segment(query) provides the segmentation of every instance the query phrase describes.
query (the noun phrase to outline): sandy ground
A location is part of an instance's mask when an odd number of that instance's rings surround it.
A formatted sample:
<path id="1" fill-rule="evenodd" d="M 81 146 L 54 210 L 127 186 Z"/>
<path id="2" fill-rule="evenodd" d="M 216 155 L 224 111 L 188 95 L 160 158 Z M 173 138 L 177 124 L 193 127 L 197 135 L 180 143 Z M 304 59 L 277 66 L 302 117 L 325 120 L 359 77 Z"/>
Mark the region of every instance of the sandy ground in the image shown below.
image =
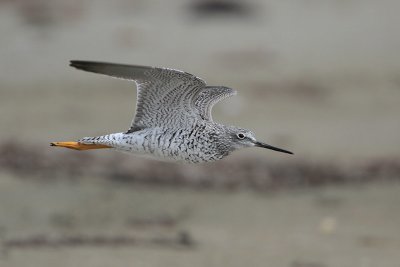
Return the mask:
<path id="1" fill-rule="evenodd" d="M 377 184 L 355 187 L 332 187 L 310 190 L 293 190 L 276 194 L 257 194 L 249 192 L 232 193 L 137 187 L 88 178 L 75 182 L 56 181 L 51 183 L 43 183 L 17 179 L 3 173 L 1 177 L 0 198 L 0 220 L 3 252 L 0 261 L 1 266 L 117 266 L 268 266 L 284 267 L 369 266 L 396 267 L 400 261 L 400 234 L 398 230 L 400 215 L 397 211 L 400 204 L 399 194 L 400 184 Z M 132 245 L 94 244 L 72 244 L 57 247 L 41 245 L 14 246 L 9 242 L 17 240 L 28 242 L 29 238 L 40 236 L 54 239 L 77 235 L 110 237 L 117 236 L 135 236 L 149 241 L 153 238 L 170 238 L 183 233 L 187 235 L 188 246 L 177 246 L 166 243 L 136 243 Z"/>

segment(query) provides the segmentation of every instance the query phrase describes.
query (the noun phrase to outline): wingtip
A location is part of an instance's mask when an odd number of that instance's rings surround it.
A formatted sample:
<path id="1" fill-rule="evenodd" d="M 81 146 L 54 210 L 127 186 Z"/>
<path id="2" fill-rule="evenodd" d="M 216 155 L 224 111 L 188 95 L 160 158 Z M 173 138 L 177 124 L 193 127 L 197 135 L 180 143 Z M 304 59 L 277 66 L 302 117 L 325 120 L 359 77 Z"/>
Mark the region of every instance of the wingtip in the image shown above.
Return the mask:
<path id="1" fill-rule="evenodd" d="M 103 68 L 112 65 L 116 65 L 113 63 L 103 62 L 95 61 L 75 60 L 70 60 L 69 65 L 70 66 L 75 68 L 81 70 L 98 73 L 105 74 L 109 75 L 107 73 L 103 73 L 103 71 L 99 71 Z"/>
<path id="2" fill-rule="evenodd" d="M 85 65 L 89 62 L 88 61 L 76 60 L 70 60 L 69 65 L 69 66 L 77 68 L 81 66 Z"/>
<path id="3" fill-rule="evenodd" d="M 73 67 L 77 69 L 92 72 L 97 72 L 92 70 L 102 63 L 98 62 L 91 61 L 75 60 L 70 60 L 70 62 L 69 66 Z"/>
<path id="4" fill-rule="evenodd" d="M 81 61 L 75 60 L 70 60 L 69 65 L 71 67 L 78 68 L 79 62 Z"/>

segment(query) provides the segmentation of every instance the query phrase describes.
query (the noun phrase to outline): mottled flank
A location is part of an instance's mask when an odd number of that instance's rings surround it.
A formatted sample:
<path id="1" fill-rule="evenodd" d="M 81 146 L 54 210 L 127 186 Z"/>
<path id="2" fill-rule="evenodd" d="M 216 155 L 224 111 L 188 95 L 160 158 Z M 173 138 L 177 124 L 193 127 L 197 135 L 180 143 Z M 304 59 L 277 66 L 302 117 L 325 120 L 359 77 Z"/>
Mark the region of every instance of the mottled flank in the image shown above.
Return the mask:
<path id="1" fill-rule="evenodd" d="M 83 70 L 135 81 L 137 86 L 138 95 L 136 113 L 129 131 L 94 137 L 84 137 L 77 142 L 84 145 L 98 145 L 109 146 L 117 150 L 156 158 L 161 160 L 191 163 L 197 163 L 215 161 L 221 159 L 237 149 L 255 146 L 291 154 L 291 152 L 268 145 L 257 140 L 251 131 L 233 126 L 227 126 L 213 122 L 211 113 L 213 105 L 223 99 L 236 94 L 236 91 L 230 88 L 221 86 L 207 86 L 203 80 L 191 74 L 182 71 L 165 68 L 148 67 L 96 62 L 76 61 L 71 61 L 71 66 Z"/>

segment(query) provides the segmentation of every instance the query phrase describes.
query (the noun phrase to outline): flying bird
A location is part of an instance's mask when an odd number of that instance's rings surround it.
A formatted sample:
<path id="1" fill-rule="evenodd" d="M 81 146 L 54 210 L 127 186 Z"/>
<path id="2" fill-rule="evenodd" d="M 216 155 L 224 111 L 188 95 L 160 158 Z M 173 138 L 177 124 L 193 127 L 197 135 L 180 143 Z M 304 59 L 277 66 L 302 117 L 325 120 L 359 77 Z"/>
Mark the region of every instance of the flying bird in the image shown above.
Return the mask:
<path id="1" fill-rule="evenodd" d="M 213 105 L 221 100 L 236 94 L 236 90 L 223 86 L 207 86 L 204 80 L 186 72 L 167 68 L 153 67 L 73 60 L 69 65 L 81 70 L 134 81 L 137 87 L 137 95 L 136 112 L 130 127 L 127 131 L 94 137 L 85 137 L 77 141 L 69 142 L 51 142 L 52 146 L 81 150 L 111 148 L 121 151 L 128 152 L 161 160 L 194 163 L 209 162 L 219 160 L 236 150 L 247 147 L 260 147 L 285 153 L 294 154 L 290 151 L 275 147 L 256 140 L 254 133 L 249 130 L 234 126 L 227 126 L 213 121 L 211 113 Z"/>

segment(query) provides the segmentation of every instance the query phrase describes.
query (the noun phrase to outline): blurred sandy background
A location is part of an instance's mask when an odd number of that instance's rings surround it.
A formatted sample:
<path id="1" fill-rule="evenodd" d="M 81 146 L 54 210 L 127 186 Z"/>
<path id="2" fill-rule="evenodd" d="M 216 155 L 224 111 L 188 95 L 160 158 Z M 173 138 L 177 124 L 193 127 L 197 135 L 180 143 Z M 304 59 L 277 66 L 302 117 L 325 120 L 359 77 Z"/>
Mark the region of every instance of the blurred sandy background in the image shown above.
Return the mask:
<path id="1" fill-rule="evenodd" d="M 398 1 L 350 1 L 172 0 L 63 1 L 59 0 L 2 0 L 0 7 L 0 266 L 265 266 L 312 267 L 399 266 L 400 258 L 400 120 L 400 46 Z M 160 163 L 110 151 L 79 152 L 50 148 L 48 143 L 126 130 L 133 116 L 136 93 L 133 83 L 75 70 L 67 66 L 70 59 L 93 60 L 170 67 L 187 71 L 204 79 L 210 84 L 229 86 L 238 89 L 238 96 L 224 101 L 214 108 L 214 120 L 253 129 L 260 140 L 294 151 L 295 157 L 256 148 L 238 152 L 220 162 L 195 166 Z"/>

